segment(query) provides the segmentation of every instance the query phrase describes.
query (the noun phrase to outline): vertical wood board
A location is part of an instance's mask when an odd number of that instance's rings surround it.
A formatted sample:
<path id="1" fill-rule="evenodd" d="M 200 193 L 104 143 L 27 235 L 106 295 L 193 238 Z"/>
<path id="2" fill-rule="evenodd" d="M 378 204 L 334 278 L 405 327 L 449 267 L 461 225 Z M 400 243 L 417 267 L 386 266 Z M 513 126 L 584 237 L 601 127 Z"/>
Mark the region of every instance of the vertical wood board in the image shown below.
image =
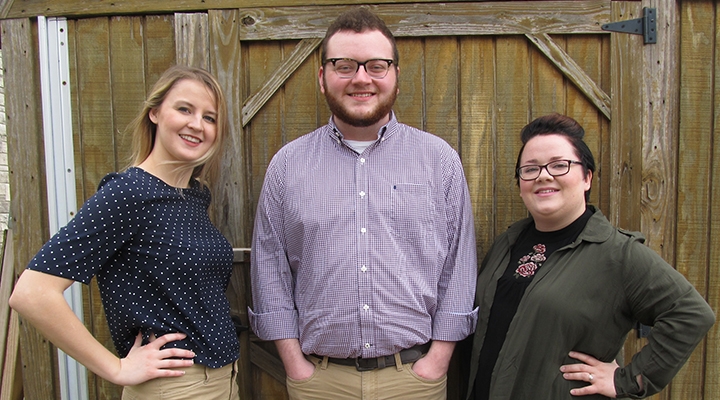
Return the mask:
<path id="1" fill-rule="evenodd" d="M 208 18 L 208 13 L 175 13 L 175 37 L 177 60 L 178 64 L 208 69 L 209 51 Z"/>
<path id="2" fill-rule="evenodd" d="M 131 133 L 127 129 L 130 122 L 134 119 L 141 109 L 146 96 L 145 81 L 144 21 L 142 17 L 137 16 L 133 17 L 109 17 L 110 47 L 110 82 L 113 88 L 112 93 L 112 125 L 108 127 L 108 134 L 113 136 L 115 159 L 115 170 L 124 169 L 128 164 L 132 146 Z"/>
<path id="3" fill-rule="evenodd" d="M 529 50 L 529 55 L 530 61 L 529 65 L 530 85 L 529 97 L 530 103 L 530 120 L 554 112 L 565 113 L 567 99 L 565 88 L 567 83 L 561 72 L 540 52 L 532 46 Z M 565 43 L 562 38 L 556 42 L 561 46 Z"/>
<path id="4" fill-rule="evenodd" d="M 264 107 L 259 111 L 247 127 L 252 153 L 252 189 L 253 203 L 256 204 L 262 185 L 266 169 L 272 157 L 286 142 L 284 142 L 282 124 L 285 98 L 277 95 L 268 101 Z M 247 93 L 253 93 L 258 89 L 283 58 L 280 42 L 274 41 L 270 42 L 261 42 L 253 43 L 248 46 L 248 88 Z"/>
<path id="5" fill-rule="evenodd" d="M 144 60 L 146 75 L 145 79 L 146 93 L 149 93 L 151 88 L 159 78 L 163 72 L 171 66 L 179 62 L 176 57 L 175 26 L 175 19 L 173 15 L 149 15 L 144 17 L 143 40 L 144 56 Z"/>
<path id="6" fill-rule="evenodd" d="M 217 78 L 223 90 L 228 106 L 228 115 L 229 125 L 224 147 L 224 153 L 220 180 L 213 193 L 213 213 L 212 218 L 217 227 L 228 239 L 234 247 L 250 247 L 252 228 L 253 210 L 250 206 L 248 180 L 246 173 L 247 161 L 247 145 L 242 123 L 241 107 L 243 98 L 241 74 L 241 54 L 237 32 L 237 12 L 233 10 L 213 11 L 209 13 L 208 27 L 210 35 L 210 69 Z"/>
<path id="7" fill-rule="evenodd" d="M 678 168 L 677 185 L 677 218 L 672 214 L 667 217 L 676 224 L 677 244 L 674 254 L 676 268 L 691 281 L 700 292 L 706 295 L 706 279 L 711 262 L 709 248 L 712 228 L 707 222 L 710 218 L 710 199 L 712 171 L 709 167 L 713 160 L 713 121 L 715 117 L 713 108 L 714 50 L 715 17 L 712 4 L 700 2 L 689 4 L 682 15 L 681 56 L 679 63 L 682 67 L 679 78 L 684 84 L 679 95 L 680 109 L 680 136 L 677 142 Z M 703 400 L 703 384 L 705 373 L 704 346 L 700 346 L 673 382 L 670 389 L 672 399 L 694 398 Z M 658 172 L 658 177 L 664 177 L 664 173 Z"/>
<path id="8" fill-rule="evenodd" d="M 460 38 L 460 49 L 462 58 L 469 61 L 460 63 L 460 82 L 461 86 L 460 107 L 460 140 L 461 156 L 472 202 L 479 264 L 497 234 L 496 228 L 496 198 L 495 193 L 496 177 L 495 162 L 496 156 L 495 97 L 494 78 L 495 74 L 494 49 L 494 38 Z M 500 185 L 512 185 L 512 179 Z"/>
<path id="9" fill-rule="evenodd" d="M 459 116 L 458 101 L 460 89 L 459 76 L 459 64 L 458 39 L 454 37 L 433 37 L 425 39 L 424 57 L 425 77 L 423 89 L 425 104 L 424 113 L 425 117 L 423 129 L 445 140 L 459 152 Z"/>
<path id="10" fill-rule="evenodd" d="M 422 38 L 396 38 L 399 56 L 398 66 L 398 86 L 399 92 L 393 110 L 399 122 L 421 129 L 423 128 L 425 117 L 424 97 L 425 68 L 425 40 Z"/>
<path id="11" fill-rule="evenodd" d="M 497 139 L 494 163 L 497 172 L 496 199 L 497 204 L 496 211 L 497 224 L 495 230 L 499 233 L 504 232 L 510 224 L 527 216 L 527 211 L 521 199 L 516 185 L 510 184 L 515 182 L 514 175 L 517 156 L 521 146 L 520 139 L 520 131 L 530 120 L 530 112 L 531 100 L 530 95 L 531 75 L 529 74 L 530 62 L 529 46 L 525 37 L 510 36 L 508 37 L 497 37 L 495 45 L 495 92 Z"/>
<path id="12" fill-rule="evenodd" d="M 43 151 L 42 115 L 40 95 L 39 68 L 35 57 L 38 51 L 36 26 L 29 19 L 0 20 L 2 30 L 5 91 L 13 95 L 6 97 L 5 109 L 7 125 L 8 158 L 12 196 L 10 210 L 11 218 L 8 225 L 14 230 L 15 270 L 18 276 L 48 237 L 48 224 Z M 21 319 L 20 325 L 21 345 L 23 364 L 23 382 L 26 399 L 54 399 L 59 395 L 59 389 L 56 385 L 57 376 L 54 349 L 35 329 Z"/>

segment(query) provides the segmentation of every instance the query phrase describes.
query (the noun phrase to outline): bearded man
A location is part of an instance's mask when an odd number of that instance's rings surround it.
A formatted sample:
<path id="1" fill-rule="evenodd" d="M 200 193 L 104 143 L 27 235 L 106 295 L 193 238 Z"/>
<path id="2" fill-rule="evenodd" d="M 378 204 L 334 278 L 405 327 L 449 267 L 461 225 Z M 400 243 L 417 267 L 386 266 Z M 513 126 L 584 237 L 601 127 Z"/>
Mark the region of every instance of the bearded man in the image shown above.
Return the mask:
<path id="1" fill-rule="evenodd" d="M 260 339 L 275 341 L 286 371 L 290 399 L 446 399 L 446 375 L 455 344 L 474 332 L 478 310 L 473 308 L 477 264 L 473 217 L 467 185 L 458 153 L 441 138 L 399 122 L 392 110 L 398 91 L 398 52 L 393 35 L 382 20 L 365 8 L 355 8 L 339 16 L 328 29 L 322 45 L 322 63 L 317 77 L 332 114 L 328 124 L 285 145 L 270 162 L 257 208 L 251 257 L 254 310 L 250 311 L 252 329 Z"/>

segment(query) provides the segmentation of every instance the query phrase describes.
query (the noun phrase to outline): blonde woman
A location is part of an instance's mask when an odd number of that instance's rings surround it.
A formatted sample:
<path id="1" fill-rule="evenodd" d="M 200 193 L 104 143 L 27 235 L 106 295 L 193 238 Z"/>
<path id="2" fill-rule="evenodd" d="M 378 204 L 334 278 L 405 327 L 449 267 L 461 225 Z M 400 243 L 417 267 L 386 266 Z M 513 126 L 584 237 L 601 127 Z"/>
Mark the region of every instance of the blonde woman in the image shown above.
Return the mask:
<path id="1" fill-rule="evenodd" d="M 224 96 L 215 78 L 204 70 L 176 65 L 165 72 L 154 86 L 141 112 L 130 126 L 133 137 L 132 165 L 124 171 L 107 175 L 100 183 L 98 191 L 82 207 L 75 217 L 45 244 L 20 277 L 9 304 L 58 347 L 104 379 L 124 387 L 122 399 L 238 399 L 235 368 L 239 347 L 225 294 L 231 272 L 232 250 L 229 243 L 210 221 L 207 210 L 210 203 L 210 189 L 217 175 L 223 142 L 227 134 L 227 108 Z M 64 300 L 63 291 L 76 281 L 88 284 L 94 276 L 97 280 L 112 338 L 119 357 L 94 338 Z"/>

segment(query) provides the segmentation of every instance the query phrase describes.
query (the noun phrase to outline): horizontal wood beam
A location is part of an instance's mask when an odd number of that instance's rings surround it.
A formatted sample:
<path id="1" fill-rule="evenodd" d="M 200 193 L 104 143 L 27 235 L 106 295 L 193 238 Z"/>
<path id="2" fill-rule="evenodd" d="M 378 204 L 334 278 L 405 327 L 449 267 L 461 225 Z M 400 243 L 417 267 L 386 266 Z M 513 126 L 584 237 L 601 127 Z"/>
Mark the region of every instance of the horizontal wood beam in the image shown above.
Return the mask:
<path id="1" fill-rule="evenodd" d="M 516 2 L 424 3 L 376 5 L 368 7 L 383 19 L 397 37 L 447 36 L 466 35 L 498 35 L 551 33 L 560 34 L 590 34 L 605 33 L 599 27 L 610 20 L 610 1 L 523 1 Z M 240 40 L 279 40 L 323 37 L 328 26 L 347 6 L 314 6 L 310 7 L 281 7 L 252 9 L 246 8 L 240 9 L 239 19 L 240 27 Z"/>
<path id="2" fill-rule="evenodd" d="M 384 19 L 396 36 L 427 36 L 482 35 L 543 33 L 601 33 L 600 25 L 610 21 L 610 0 L 494 2 L 441 2 L 427 1 L 379 0 L 369 7 Z M 269 1 L 265 0 L 243 1 L 239 19 L 241 40 L 278 40 L 322 37 L 331 21 L 344 10 L 363 1 L 349 0 L 346 5 L 337 5 L 337 0 L 316 0 L 313 6 L 304 6 L 305 2 L 294 0 Z M 151 14 L 200 11 L 215 9 L 237 9 L 238 2 L 234 0 L 160 0 L 151 2 L 134 0 L 59 1 L 37 0 L 17 0 L 3 4 L 1 19 L 34 17 L 38 15 L 75 18 L 104 15 Z"/>
<path id="3" fill-rule="evenodd" d="M 234 0 L 158 0 L 154 1 L 140 0 L 94 0 L 90 1 L 80 0 L 0 0 L 0 19 L 21 18 L 35 17 L 41 15 L 48 17 L 81 17 L 107 15 L 145 14 L 165 14 L 179 12 L 205 11 L 216 9 L 237 9 L 239 5 L 246 7 L 290 7 L 307 5 L 307 1 L 297 0 L 245 0 L 241 2 Z M 399 3 L 435 2 L 437 0 L 377 0 L 373 3 Z M 314 5 L 338 5 L 338 0 L 313 0 Z M 364 0 L 346 0 L 345 3 L 352 4 L 365 4 Z M 464 0 L 447 0 L 451 2 Z"/>

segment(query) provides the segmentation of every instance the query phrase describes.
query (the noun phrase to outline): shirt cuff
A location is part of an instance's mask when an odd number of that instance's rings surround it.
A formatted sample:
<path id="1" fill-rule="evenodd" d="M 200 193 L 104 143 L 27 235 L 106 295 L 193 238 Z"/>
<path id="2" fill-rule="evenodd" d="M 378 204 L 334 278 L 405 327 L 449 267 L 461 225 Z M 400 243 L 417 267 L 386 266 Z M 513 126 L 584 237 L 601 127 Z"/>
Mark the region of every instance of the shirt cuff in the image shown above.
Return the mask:
<path id="1" fill-rule="evenodd" d="M 298 314 L 296 310 L 284 310 L 275 312 L 263 313 L 255 313 L 248 307 L 248 312 L 251 328 L 257 337 L 263 340 L 270 341 L 274 340 L 299 338 L 298 318 Z"/>
<path id="2" fill-rule="evenodd" d="M 641 390 L 634 375 L 633 375 L 628 366 L 624 368 L 616 368 L 614 375 L 614 382 L 616 393 L 616 398 L 627 398 L 640 399 L 647 396 L 647 390 Z"/>
<path id="3" fill-rule="evenodd" d="M 437 312 L 433 320 L 433 329 L 432 340 L 455 342 L 463 340 L 474 332 L 477 325 L 478 311 L 480 307 L 477 307 L 469 313 L 455 313 Z"/>

